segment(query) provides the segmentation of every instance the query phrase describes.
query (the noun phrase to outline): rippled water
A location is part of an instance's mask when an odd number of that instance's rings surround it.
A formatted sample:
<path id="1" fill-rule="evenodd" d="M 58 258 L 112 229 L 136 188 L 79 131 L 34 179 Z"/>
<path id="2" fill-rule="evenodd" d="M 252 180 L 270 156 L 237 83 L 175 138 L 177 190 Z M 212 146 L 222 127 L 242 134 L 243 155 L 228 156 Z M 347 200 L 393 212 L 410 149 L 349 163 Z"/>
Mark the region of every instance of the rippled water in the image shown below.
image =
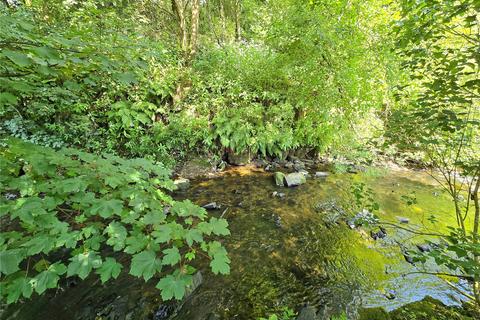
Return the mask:
<path id="1" fill-rule="evenodd" d="M 357 175 L 347 174 L 330 175 L 326 180 L 308 179 L 306 184 L 295 188 L 276 187 L 270 174 L 250 168 L 240 168 L 228 171 L 218 178 L 194 182 L 187 191 L 176 195 L 179 199 L 188 198 L 200 205 L 214 201 L 223 205 L 223 209 L 211 211 L 211 215 L 222 216 L 229 221 L 231 234 L 225 241 L 231 260 L 231 276 L 213 276 L 204 265 L 197 266 L 203 273 L 204 282 L 172 317 L 176 319 L 216 319 L 253 319 L 280 310 L 284 305 L 296 310 L 305 304 L 315 305 L 325 316 L 346 311 L 351 314 L 360 306 L 380 306 L 391 309 L 430 295 L 448 304 L 457 304 L 460 297 L 437 277 L 415 274 L 401 276 L 416 269 L 402 257 L 398 242 L 406 246 L 424 242 L 425 238 L 389 229 L 387 239 L 375 241 L 364 231 L 350 230 L 341 219 L 338 224 L 326 223 L 326 213 L 318 210 L 318 204 L 333 200 L 348 212 L 353 198 L 349 195 L 349 185 L 353 182 L 364 182 L 374 190 L 381 208 L 379 214 L 382 220 L 396 222 L 399 216 L 410 218 L 410 225 L 429 230 L 440 230 L 455 222 L 448 197 L 437 188 L 427 174 L 421 172 L 372 170 Z M 1 319 L 152 319 L 171 312 L 175 306 L 162 304 L 154 279 L 146 284 L 122 272 L 120 278 L 103 286 L 94 276 L 78 284 L 64 284 L 63 289 L 8 308 Z M 419 203 L 408 207 L 400 197 L 414 191 Z M 395 289 L 395 300 L 387 299 L 384 292 Z M 274 190 L 285 193 L 285 198 L 271 197 Z M 427 218 L 434 213 L 439 222 L 433 225 Z"/>

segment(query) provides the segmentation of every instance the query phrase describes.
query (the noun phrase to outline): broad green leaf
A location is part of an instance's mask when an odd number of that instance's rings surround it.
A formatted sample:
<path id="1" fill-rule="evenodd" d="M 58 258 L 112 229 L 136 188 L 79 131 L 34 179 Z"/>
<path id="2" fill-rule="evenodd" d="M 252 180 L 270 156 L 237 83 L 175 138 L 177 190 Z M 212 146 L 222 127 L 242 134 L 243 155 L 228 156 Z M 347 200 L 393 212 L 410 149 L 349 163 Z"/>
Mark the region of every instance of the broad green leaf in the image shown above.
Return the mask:
<path id="1" fill-rule="evenodd" d="M 183 274 L 176 272 L 176 275 L 168 275 L 160 280 L 155 287 L 161 290 L 162 301 L 166 301 L 174 298 L 178 300 L 182 299 L 185 294 L 186 287 L 190 285 L 192 281 L 192 276 Z"/>
<path id="2" fill-rule="evenodd" d="M 172 266 L 178 263 L 181 259 L 181 257 L 178 248 L 174 246 L 174 247 L 167 249 L 163 250 L 164 255 L 162 260 L 162 264 L 165 265 L 170 265 Z"/>
<path id="3" fill-rule="evenodd" d="M 139 277 L 143 277 L 146 282 L 153 277 L 156 273 L 161 271 L 161 260 L 157 258 L 155 252 L 147 250 L 149 251 L 143 251 L 133 256 L 130 267 L 130 274 Z"/>
<path id="4" fill-rule="evenodd" d="M 227 220 L 223 219 L 218 219 L 214 217 L 212 217 L 209 222 L 212 228 L 212 232 L 217 235 L 230 235 L 230 232 L 228 228 L 228 224 Z"/>
<path id="5" fill-rule="evenodd" d="M 194 242 L 199 242 L 197 243 L 203 242 L 203 239 L 202 234 L 199 230 L 195 229 L 190 229 L 186 232 L 185 239 L 186 243 L 190 246 L 192 246 Z"/>
<path id="6" fill-rule="evenodd" d="M 125 244 L 125 240 L 127 236 L 127 231 L 125 227 L 120 223 L 115 221 L 112 221 L 105 229 L 104 233 L 107 233 L 109 238 L 108 239 L 106 243 L 111 246 L 113 247 L 114 251 L 118 251 L 124 248 Z"/>
<path id="7" fill-rule="evenodd" d="M 70 264 L 68 265 L 68 269 L 67 276 L 69 277 L 74 275 L 78 275 L 81 279 L 85 279 L 89 275 L 93 268 L 97 268 L 101 266 L 102 261 L 98 254 L 94 252 L 89 252 L 85 253 L 81 253 L 76 255 L 70 259 Z"/>
<path id="8" fill-rule="evenodd" d="M 103 218 L 107 218 L 111 217 L 115 214 L 120 215 L 122 211 L 123 207 L 123 203 L 121 200 L 115 199 L 106 200 L 104 199 L 98 199 L 92 206 L 89 211 L 92 215 L 98 214 Z"/>
<path id="9" fill-rule="evenodd" d="M 7 293 L 7 305 L 18 301 L 18 299 L 22 296 L 29 299 L 33 291 L 33 288 L 31 283 L 31 279 L 22 275 L 21 276 L 10 282 L 8 286 Z"/>
<path id="10" fill-rule="evenodd" d="M 41 294 L 47 289 L 58 287 L 57 286 L 59 280 L 59 276 L 64 274 L 67 268 L 63 264 L 57 263 L 52 265 L 46 270 L 38 274 L 32 281 L 34 283 L 35 291 L 39 294 Z"/>
<path id="11" fill-rule="evenodd" d="M 230 261 L 228 257 L 224 255 L 216 255 L 212 261 L 210 262 L 210 266 L 214 274 L 221 274 L 228 275 L 230 272 L 230 267 L 229 265 Z"/>
<path id="12" fill-rule="evenodd" d="M 102 283 L 104 283 L 110 279 L 112 278 L 116 279 L 120 273 L 123 266 L 114 259 L 115 258 L 107 257 L 100 267 L 96 270 L 96 273 L 100 275 L 100 280 L 101 278 Z"/>
<path id="13" fill-rule="evenodd" d="M 19 270 L 19 266 L 20 262 L 24 259 L 25 255 L 25 251 L 21 249 L 13 249 L 11 250 L 4 250 L 0 251 L 0 273 L 3 273 L 4 275 L 8 275 L 13 273 Z"/>
<path id="14" fill-rule="evenodd" d="M 27 67 L 31 65 L 32 64 L 32 60 L 26 55 L 22 53 L 15 51 L 7 50 L 3 50 L 2 53 L 5 56 L 13 62 L 20 67 Z"/>

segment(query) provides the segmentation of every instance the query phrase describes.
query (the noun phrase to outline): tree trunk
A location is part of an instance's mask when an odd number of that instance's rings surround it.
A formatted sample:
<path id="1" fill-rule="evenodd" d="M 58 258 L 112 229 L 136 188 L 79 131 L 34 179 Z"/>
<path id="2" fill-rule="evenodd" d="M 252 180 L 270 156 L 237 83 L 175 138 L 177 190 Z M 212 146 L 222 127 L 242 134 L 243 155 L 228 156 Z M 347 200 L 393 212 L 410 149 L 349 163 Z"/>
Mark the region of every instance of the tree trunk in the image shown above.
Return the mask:
<path id="1" fill-rule="evenodd" d="M 241 8 L 241 0 L 235 0 L 235 30 L 236 40 L 239 41 L 241 40 L 241 26 L 240 22 Z"/>
<path id="2" fill-rule="evenodd" d="M 181 50 L 186 53 L 188 49 L 188 35 L 186 26 L 185 15 L 185 4 L 183 0 L 172 0 L 172 9 L 175 14 L 176 14 L 178 21 L 178 25 L 179 29 L 180 37 Z"/>
<path id="3" fill-rule="evenodd" d="M 220 0 L 220 16 L 222 29 L 221 32 L 221 37 L 222 43 L 225 43 L 226 41 L 226 21 L 224 4 L 224 0 Z"/>
<path id="4" fill-rule="evenodd" d="M 198 42 L 199 25 L 200 7 L 200 0 L 192 0 L 192 10 L 191 25 L 190 46 L 190 53 L 189 58 L 192 59 L 195 55 L 197 50 Z"/>
<path id="5" fill-rule="evenodd" d="M 480 203 L 479 199 L 480 179 L 479 175 L 472 194 L 475 210 L 474 221 L 473 232 L 474 242 L 477 243 L 479 242 L 478 236 L 480 220 Z M 477 306 L 480 308 L 480 278 L 476 277 L 473 283 L 473 291 Z M 480 256 L 475 256 L 474 258 L 476 262 L 480 264 Z"/>

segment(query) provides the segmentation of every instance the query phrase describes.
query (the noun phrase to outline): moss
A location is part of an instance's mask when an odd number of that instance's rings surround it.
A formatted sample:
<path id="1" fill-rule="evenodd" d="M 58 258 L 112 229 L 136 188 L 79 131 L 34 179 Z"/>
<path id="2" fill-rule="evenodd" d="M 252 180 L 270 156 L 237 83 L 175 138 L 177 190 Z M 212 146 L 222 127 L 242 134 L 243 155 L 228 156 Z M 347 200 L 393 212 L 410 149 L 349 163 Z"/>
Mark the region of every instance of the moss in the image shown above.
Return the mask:
<path id="1" fill-rule="evenodd" d="M 393 320 L 473 320 L 473 317 L 466 315 L 466 311 L 458 307 L 454 307 L 446 306 L 441 302 L 431 297 L 427 296 L 423 300 L 408 304 L 400 308 L 390 312 L 390 319 Z"/>
<path id="2" fill-rule="evenodd" d="M 380 307 L 375 307 L 377 308 L 370 308 L 360 309 L 359 312 L 359 320 L 389 320 L 391 319 L 389 314 L 388 314 L 386 310 Z"/>

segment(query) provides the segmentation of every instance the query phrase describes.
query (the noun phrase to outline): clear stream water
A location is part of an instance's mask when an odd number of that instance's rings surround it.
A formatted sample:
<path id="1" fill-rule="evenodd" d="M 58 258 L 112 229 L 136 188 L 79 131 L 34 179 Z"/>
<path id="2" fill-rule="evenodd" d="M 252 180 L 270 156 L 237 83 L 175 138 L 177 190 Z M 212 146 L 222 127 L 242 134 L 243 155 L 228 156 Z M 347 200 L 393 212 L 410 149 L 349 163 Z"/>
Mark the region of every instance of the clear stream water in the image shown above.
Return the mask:
<path id="1" fill-rule="evenodd" d="M 420 274 L 404 275 L 418 269 L 405 261 L 398 243 L 409 248 L 426 241 L 425 237 L 389 229 L 387 238 L 374 241 L 367 231 L 351 230 L 342 219 L 336 224 L 325 223 L 327 213 L 317 209 L 318 205 L 332 200 L 349 212 L 352 202 L 348 186 L 353 182 L 363 182 L 374 190 L 376 200 L 380 205 L 379 215 L 382 220 L 398 223 L 398 217 L 410 218 L 409 227 L 438 231 L 455 224 L 450 200 L 426 173 L 406 170 L 371 169 L 359 174 L 332 174 L 325 180 L 310 178 L 305 185 L 294 188 L 282 188 L 274 185 L 272 175 L 256 169 L 243 167 L 229 170 L 217 178 L 194 181 L 188 190 L 175 196 L 179 199 L 188 198 L 200 205 L 214 201 L 222 205 L 222 209 L 209 212 L 218 217 L 228 208 L 224 215 L 230 224 L 231 236 L 224 240 L 231 259 L 231 274 L 227 276 L 216 276 L 209 272 L 205 260 L 197 266 L 203 275 L 203 283 L 169 319 L 253 319 L 270 314 L 286 306 L 297 310 L 306 304 L 314 305 L 327 320 L 330 315 L 346 312 L 353 315 L 358 307 L 381 306 L 389 310 L 430 295 L 448 304 L 458 304 L 460 297 L 445 283 L 436 277 Z M 123 319 L 164 319 L 176 306 L 172 303 L 162 304 L 154 279 L 146 283 L 123 272 L 118 279 L 102 286 L 95 275 L 82 282 L 63 281 L 61 290 L 49 292 L 44 296 L 8 307 L 2 314 L 1 319 Z M 415 192 L 418 203 L 409 207 L 400 196 Z M 271 197 L 274 191 L 285 192 L 285 198 Z M 385 292 L 395 290 L 395 299 L 387 299 Z M 428 219 L 433 213 L 439 222 L 433 223 Z"/>

